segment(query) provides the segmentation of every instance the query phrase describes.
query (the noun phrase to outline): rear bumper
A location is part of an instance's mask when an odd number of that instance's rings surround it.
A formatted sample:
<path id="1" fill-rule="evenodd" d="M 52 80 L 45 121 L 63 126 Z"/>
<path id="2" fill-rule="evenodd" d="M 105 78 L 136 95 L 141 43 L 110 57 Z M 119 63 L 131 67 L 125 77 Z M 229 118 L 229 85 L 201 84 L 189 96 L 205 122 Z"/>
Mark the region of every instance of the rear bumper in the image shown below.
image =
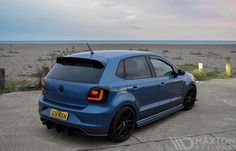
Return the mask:
<path id="1" fill-rule="evenodd" d="M 107 136 L 109 129 L 110 124 L 112 120 L 113 114 L 113 109 L 109 108 L 105 106 L 101 106 L 94 104 L 89 105 L 85 108 L 80 110 L 68 108 L 60 105 L 54 104 L 45 100 L 43 96 L 42 95 L 39 99 L 39 112 L 41 120 L 45 120 L 50 121 L 54 123 L 78 129 L 82 131 L 86 134 L 92 136 Z M 62 111 L 68 112 L 69 114 L 68 120 L 66 121 L 50 117 L 50 110 L 52 109 L 56 109 Z"/>

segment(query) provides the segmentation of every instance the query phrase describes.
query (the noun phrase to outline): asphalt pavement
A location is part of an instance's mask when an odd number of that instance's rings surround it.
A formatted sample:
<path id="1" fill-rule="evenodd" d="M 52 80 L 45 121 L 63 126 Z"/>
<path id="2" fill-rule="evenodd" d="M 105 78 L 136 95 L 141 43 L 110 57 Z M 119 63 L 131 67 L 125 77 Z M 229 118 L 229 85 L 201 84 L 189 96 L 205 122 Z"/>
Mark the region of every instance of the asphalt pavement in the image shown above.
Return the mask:
<path id="1" fill-rule="evenodd" d="M 180 111 L 169 116 L 163 119 L 145 126 L 137 128 L 130 139 L 122 143 L 116 143 L 111 141 L 106 137 L 91 137 L 81 134 L 73 136 L 68 136 L 67 133 L 57 133 L 55 129 L 49 130 L 40 123 L 38 112 L 38 105 L 37 100 L 41 92 L 37 91 L 16 92 L 0 95 L 0 150 L 7 151 L 18 151 L 27 150 L 32 151 L 37 150 L 44 151 L 49 150 L 61 151 L 96 150 L 118 150 L 116 151 L 124 150 L 147 151 L 151 150 L 155 151 L 188 150 L 210 150 L 215 151 L 217 150 L 236 151 L 236 79 L 231 79 L 227 80 L 215 80 L 200 82 L 197 83 L 198 91 L 198 100 L 194 108 L 190 111 Z"/>

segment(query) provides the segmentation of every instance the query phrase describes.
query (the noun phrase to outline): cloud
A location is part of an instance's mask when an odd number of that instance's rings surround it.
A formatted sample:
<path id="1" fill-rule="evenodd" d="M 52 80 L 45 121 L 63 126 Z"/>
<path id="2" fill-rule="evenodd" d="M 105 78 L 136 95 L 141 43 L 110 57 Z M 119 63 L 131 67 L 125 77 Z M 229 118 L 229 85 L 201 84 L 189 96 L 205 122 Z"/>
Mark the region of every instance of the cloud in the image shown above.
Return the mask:
<path id="1" fill-rule="evenodd" d="M 106 39 L 110 40 L 121 39 L 142 39 L 146 40 L 161 39 L 174 39 L 178 40 L 185 39 L 236 40 L 236 4 L 235 0 L 216 0 L 212 1 L 208 0 L 157 0 L 134 0 L 136 1 L 128 0 L 59 0 L 55 1 L 45 0 L 16 0 L 12 1 L 6 0 L 0 0 L 0 40 L 61 40 L 72 39 L 77 40 Z"/>

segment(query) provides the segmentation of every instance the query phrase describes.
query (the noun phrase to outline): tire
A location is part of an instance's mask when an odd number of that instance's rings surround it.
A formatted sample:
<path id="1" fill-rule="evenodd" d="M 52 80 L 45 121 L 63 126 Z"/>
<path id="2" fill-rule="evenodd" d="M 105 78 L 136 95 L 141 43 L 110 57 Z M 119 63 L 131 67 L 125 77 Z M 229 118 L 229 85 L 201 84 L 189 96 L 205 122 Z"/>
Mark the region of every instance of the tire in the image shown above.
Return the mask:
<path id="1" fill-rule="evenodd" d="M 136 125 L 136 116 L 134 110 L 130 107 L 126 106 L 126 107 L 121 108 L 117 113 L 113 119 L 113 120 L 110 127 L 109 134 L 110 139 L 117 142 L 122 142 L 126 140 L 130 137 L 134 130 Z"/>
<path id="2" fill-rule="evenodd" d="M 187 91 L 183 102 L 184 110 L 190 110 L 194 107 L 196 99 L 196 89 L 192 84 L 188 89 Z"/>

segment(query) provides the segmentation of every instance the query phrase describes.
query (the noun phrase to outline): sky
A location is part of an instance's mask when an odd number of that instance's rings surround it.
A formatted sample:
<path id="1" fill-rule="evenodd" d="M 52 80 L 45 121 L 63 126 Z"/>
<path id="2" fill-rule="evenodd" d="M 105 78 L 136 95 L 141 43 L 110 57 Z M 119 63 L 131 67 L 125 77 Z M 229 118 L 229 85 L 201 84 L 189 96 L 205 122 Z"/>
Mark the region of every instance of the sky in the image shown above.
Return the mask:
<path id="1" fill-rule="evenodd" d="M 236 0 L 0 0 L 0 41 L 55 40 L 236 40 Z"/>

